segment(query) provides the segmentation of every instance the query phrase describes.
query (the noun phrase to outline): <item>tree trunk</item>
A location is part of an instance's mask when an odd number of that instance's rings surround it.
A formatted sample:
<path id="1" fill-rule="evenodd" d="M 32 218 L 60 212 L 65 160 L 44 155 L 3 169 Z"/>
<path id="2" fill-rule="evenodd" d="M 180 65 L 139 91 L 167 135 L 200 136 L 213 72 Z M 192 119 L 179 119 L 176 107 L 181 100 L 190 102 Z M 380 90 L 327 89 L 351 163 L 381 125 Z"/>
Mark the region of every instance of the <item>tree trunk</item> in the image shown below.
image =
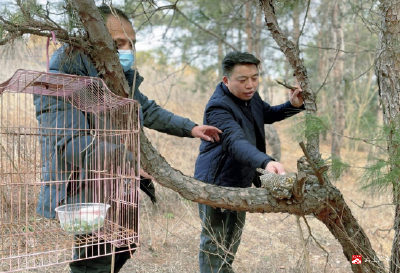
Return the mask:
<path id="1" fill-rule="evenodd" d="M 326 175 L 318 174 L 320 172 L 313 167 L 314 172 L 318 177 L 309 176 L 309 181 L 314 181 L 318 180 L 322 188 L 329 190 L 326 196 L 330 200 L 321 199 L 321 202 L 326 203 L 327 207 L 320 212 L 314 214 L 319 220 L 323 222 L 339 242 L 342 246 L 345 257 L 351 262 L 353 255 L 362 255 L 364 259 L 369 261 L 358 265 L 352 264 L 351 267 L 354 272 L 385 272 L 383 264 L 378 258 L 370 243 L 369 239 L 352 214 L 350 209 L 345 202 L 343 197 L 340 193 L 330 182 Z M 315 116 L 316 112 L 316 107 L 314 94 L 309 83 L 307 72 L 302 60 L 299 56 L 299 50 L 291 41 L 287 39 L 279 27 L 274 10 L 274 0 L 260 0 L 260 5 L 264 12 L 267 26 L 272 36 L 289 61 L 302 88 L 307 117 Z M 319 136 L 314 132 L 306 132 L 307 146 L 309 160 L 309 164 L 318 166 L 321 161 L 319 150 Z M 304 164 L 299 159 L 298 170 L 304 172 L 310 172 Z M 338 192 L 333 199 L 329 197 L 331 192 Z M 308 190 L 306 197 L 310 194 Z"/>
<path id="2" fill-rule="evenodd" d="M 332 103 L 333 107 L 333 124 L 332 143 L 331 152 L 332 156 L 340 159 L 340 155 L 342 136 L 344 132 L 345 123 L 344 110 L 344 92 L 342 82 L 343 73 L 344 65 L 344 35 L 342 25 L 342 20 L 340 20 L 340 10 L 341 0 L 339 0 L 334 3 L 332 14 L 333 35 L 334 37 L 333 42 L 335 43 L 335 47 L 337 51 L 335 55 L 335 63 L 333 69 L 333 99 Z"/>
<path id="3" fill-rule="evenodd" d="M 256 24 L 255 22 L 256 27 L 254 43 L 254 52 L 256 57 L 258 58 L 262 58 L 261 53 L 261 39 L 262 21 L 262 10 L 258 8 L 256 10 Z M 257 0 L 253 0 L 255 1 Z"/>
<path id="4" fill-rule="evenodd" d="M 379 42 L 376 66 L 376 73 L 378 80 L 380 100 L 381 100 L 384 120 L 385 125 L 388 127 L 388 157 L 393 163 L 391 167 L 391 171 L 399 167 L 394 163 L 399 157 L 398 137 L 400 126 L 400 117 L 399 112 L 400 102 L 399 98 L 400 90 L 400 75 L 399 77 L 400 61 L 399 49 L 400 47 L 400 2 L 392 0 L 381 0 L 380 8 L 381 14 L 381 30 Z M 395 213 L 394 226 L 395 234 L 393 242 L 390 266 L 390 272 L 396 273 L 400 272 L 400 205 L 399 178 L 393 182 L 393 201 L 395 205 Z"/>
<path id="5" fill-rule="evenodd" d="M 320 29 L 318 33 L 318 83 L 321 84 L 324 82 L 324 76 L 326 72 L 326 67 L 325 69 L 327 55 L 326 50 L 322 49 L 324 45 L 324 36 L 323 25 L 325 24 L 322 24 Z M 325 113 L 327 109 L 327 105 L 326 92 L 321 92 L 321 94 L 319 106 L 320 109 L 319 114 L 320 116 L 324 114 Z M 327 140 L 327 132 L 325 129 L 322 134 L 322 140 L 325 141 Z"/>
<path id="6" fill-rule="evenodd" d="M 272 156 L 275 160 L 280 161 L 281 159 L 281 142 L 278 134 L 275 128 L 274 128 L 273 124 L 267 124 L 264 126 L 265 132 L 266 140 L 268 144 L 271 149 L 271 153 L 270 156 Z"/>
<path id="7" fill-rule="evenodd" d="M 245 4 L 245 30 L 247 37 L 246 44 L 246 48 L 248 53 L 253 53 L 253 37 L 252 24 L 253 26 L 252 19 L 252 4 L 254 4 L 250 1 L 247 1 Z"/>
<path id="8" fill-rule="evenodd" d="M 218 64 L 222 63 L 224 56 L 223 44 L 221 40 L 217 40 L 217 44 L 218 48 L 217 50 L 218 58 Z M 223 37 L 227 36 L 225 35 L 221 29 L 221 26 L 218 26 L 217 32 L 218 36 Z M 223 77 L 222 73 L 222 69 L 221 65 L 218 65 L 218 74 L 219 78 L 221 78 Z M 219 2 L 218 5 L 215 7 L 220 11 L 218 12 L 222 13 L 221 6 Z"/>
<path id="9" fill-rule="evenodd" d="M 86 30 L 90 35 L 89 40 L 95 42 L 96 47 L 86 47 L 86 53 L 90 56 L 99 72 L 99 75 L 103 75 L 107 85 L 115 94 L 123 97 L 127 97 L 128 92 L 124 92 L 129 90 L 128 84 L 126 80 L 121 66 L 119 62 L 118 57 L 115 53 L 114 42 L 108 32 L 106 25 L 99 12 L 97 7 L 93 1 L 83 0 L 70 0 L 78 14 L 80 19 Z M 101 61 L 97 61 L 99 56 L 102 56 Z"/>

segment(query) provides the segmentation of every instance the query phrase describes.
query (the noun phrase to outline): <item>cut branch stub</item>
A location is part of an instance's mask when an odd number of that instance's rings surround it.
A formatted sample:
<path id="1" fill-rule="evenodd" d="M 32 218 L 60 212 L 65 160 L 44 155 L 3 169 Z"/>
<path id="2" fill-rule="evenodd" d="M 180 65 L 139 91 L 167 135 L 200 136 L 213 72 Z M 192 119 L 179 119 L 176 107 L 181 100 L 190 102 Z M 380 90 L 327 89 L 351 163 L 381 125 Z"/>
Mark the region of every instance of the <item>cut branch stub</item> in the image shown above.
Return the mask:
<path id="1" fill-rule="evenodd" d="M 297 175 L 297 179 L 294 185 L 293 186 L 293 195 L 296 200 L 300 200 L 303 199 L 305 192 L 305 183 L 307 182 L 308 178 L 306 174 L 306 173 L 300 171 Z"/>

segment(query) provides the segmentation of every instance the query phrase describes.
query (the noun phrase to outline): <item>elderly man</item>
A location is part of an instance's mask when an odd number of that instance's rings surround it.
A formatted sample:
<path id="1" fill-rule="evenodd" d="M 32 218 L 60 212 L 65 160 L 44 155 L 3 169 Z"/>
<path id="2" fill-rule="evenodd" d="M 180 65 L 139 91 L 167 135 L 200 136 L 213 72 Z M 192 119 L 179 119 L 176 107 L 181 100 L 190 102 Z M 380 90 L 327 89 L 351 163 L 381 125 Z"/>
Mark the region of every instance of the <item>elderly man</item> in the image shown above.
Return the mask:
<path id="1" fill-rule="evenodd" d="M 40 140 L 42 149 L 44 174 L 43 181 L 49 183 L 44 183 L 38 200 L 37 213 L 49 218 L 55 218 L 56 214 L 54 209 L 62 203 L 79 202 L 85 201 L 90 188 L 80 187 L 73 197 L 69 194 L 70 190 L 66 184 L 50 183 L 54 181 L 64 181 L 71 180 L 78 181 L 85 176 L 84 161 L 88 162 L 92 157 L 101 158 L 106 155 L 99 155 L 99 149 L 92 148 L 92 136 L 75 133 L 71 134 L 72 129 L 76 132 L 84 131 L 91 126 L 87 116 L 70 104 L 55 97 L 35 96 L 34 101 L 36 109 L 36 114 L 41 130 L 45 132 L 52 128 L 53 132 L 43 134 Z M 215 127 L 206 125 L 197 125 L 189 119 L 178 116 L 158 106 L 155 101 L 149 99 L 137 89 L 144 79 L 131 68 L 134 62 L 133 48 L 135 41 L 135 32 L 126 15 L 120 10 L 116 9 L 112 11 L 108 6 L 101 6 L 99 10 L 106 20 L 106 25 L 116 45 L 120 61 L 134 99 L 140 103 L 140 118 L 143 125 L 154 130 L 181 137 L 198 137 L 206 141 L 219 141 L 220 130 Z M 50 72 L 70 74 L 84 76 L 98 77 L 98 72 L 90 59 L 81 52 L 68 45 L 64 45 L 53 54 L 50 63 Z M 70 265 L 71 272 L 75 273 L 80 272 L 90 273 L 103 272 L 111 272 L 112 257 L 108 254 L 113 253 L 111 243 L 101 247 L 86 247 L 76 248 L 73 261 Z M 118 272 L 130 256 L 128 249 L 117 248 L 114 263 L 114 272 Z M 113 147 L 109 143 L 106 147 Z"/>
<path id="2" fill-rule="evenodd" d="M 210 143 L 202 141 L 195 169 L 195 178 L 214 185 L 240 188 L 251 187 L 252 183 L 259 186 L 260 182 L 256 172 L 256 168 L 262 168 L 270 172 L 281 174 L 285 173 L 283 166 L 268 155 L 266 153 L 264 124 L 270 124 L 284 119 L 302 111 L 303 100 L 300 93 L 301 89 L 291 90 L 290 100 L 283 104 L 276 106 L 271 106 L 261 99 L 257 91 L 259 80 L 259 67 L 260 61 L 254 56 L 245 52 L 231 52 L 226 55 L 222 62 L 223 80 L 217 86 L 205 109 L 203 124 L 219 127 L 223 131 L 220 142 Z M 246 212 L 239 212 L 215 208 L 199 203 L 199 212 L 202 224 L 199 259 L 201 273 L 215 272 L 224 273 L 232 272 L 232 264 L 239 245 L 243 228 L 245 224 Z"/>

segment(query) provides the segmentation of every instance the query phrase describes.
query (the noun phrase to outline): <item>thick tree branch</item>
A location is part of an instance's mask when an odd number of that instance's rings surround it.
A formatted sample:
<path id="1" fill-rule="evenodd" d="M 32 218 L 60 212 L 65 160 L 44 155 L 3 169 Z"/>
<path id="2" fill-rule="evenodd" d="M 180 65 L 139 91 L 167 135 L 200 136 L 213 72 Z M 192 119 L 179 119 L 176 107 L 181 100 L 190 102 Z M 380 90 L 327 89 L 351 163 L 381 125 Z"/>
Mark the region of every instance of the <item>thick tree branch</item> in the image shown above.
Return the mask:
<path id="1" fill-rule="evenodd" d="M 55 31 L 58 41 L 67 42 L 74 45 L 81 46 L 81 38 L 73 37 L 68 35 L 67 31 L 61 28 L 57 25 L 46 22 L 39 22 L 32 19 L 28 19 L 21 23 L 17 24 L 10 22 L 0 15 L 0 23 L 2 23 L 2 26 L 6 32 L 5 36 L 0 41 L 0 45 L 3 45 L 25 34 L 32 34 L 45 37 L 51 37 L 50 31 Z"/>
<path id="2" fill-rule="evenodd" d="M 285 55 L 294 70 L 294 74 L 299 82 L 303 90 L 303 95 L 307 111 L 316 111 L 317 109 L 315 101 L 315 97 L 312 91 L 308 80 L 307 71 L 302 61 L 299 56 L 299 51 L 297 46 L 293 42 L 289 40 L 279 26 L 274 11 L 273 5 L 274 1 L 260 0 L 261 7 L 263 10 L 268 29 L 281 50 Z"/>
<path id="3" fill-rule="evenodd" d="M 99 72 L 99 75 L 103 76 L 109 89 L 113 91 L 117 95 L 123 97 L 127 97 L 128 91 L 128 84 L 126 80 L 119 61 L 114 43 L 108 31 L 104 21 L 94 1 L 84 0 L 71 0 L 72 3 L 78 14 L 85 29 L 89 35 L 90 47 L 86 48 L 86 53 L 90 56 L 96 67 Z"/>
<path id="4" fill-rule="evenodd" d="M 218 207 L 238 211 L 261 212 L 282 212 L 299 215 L 305 215 L 317 213 L 322 213 L 326 207 L 321 203 L 322 199 L 327 206 L 326 200 L 332 198 L 341 194 L 333 187 L 326 192 L 326 188 L 322 187 L 315 181 L 308 185 L 308 193 L 302 202 L 298 202 L 294 198 L 281 200 L 275 199 L 268 190 L 261 188 L 237 188 L 221 187 L 204 183 L 193 178 L 184 175 L 178 170 L 173 169 L 164 158 L 158 154 L 157 150 L 152 145 L 143 132 L 141 131 L 140 139 L 141 145 L 141 166 L 153 176 L 158 183 L 177 192 L 186 199 L 199 203 L 206 204 L 214 207 Z"/>
<path id="5" fill-rule="evenodd" d="M 307 71 L 300 56 L 300 53 L 298 48 L 293 42 L 289 40 L 279 26 L 275 15 L 274 6 L 275 0 L 260 0 L 261 9 L 263 10 L 268 29 L 281 50 L 284 54 L 294 70 L 294 75 L 297 79 L 303 91 L 302 94 L 307 115 L 314 116 L 317 110 L 315 95 L 312 90 L 307 75 Z M 314 132 L 309 132 L 308 140 L 306 144 L 311 157 L 316 162 L 320 162 L 319 143 L 319 135 Z"/>

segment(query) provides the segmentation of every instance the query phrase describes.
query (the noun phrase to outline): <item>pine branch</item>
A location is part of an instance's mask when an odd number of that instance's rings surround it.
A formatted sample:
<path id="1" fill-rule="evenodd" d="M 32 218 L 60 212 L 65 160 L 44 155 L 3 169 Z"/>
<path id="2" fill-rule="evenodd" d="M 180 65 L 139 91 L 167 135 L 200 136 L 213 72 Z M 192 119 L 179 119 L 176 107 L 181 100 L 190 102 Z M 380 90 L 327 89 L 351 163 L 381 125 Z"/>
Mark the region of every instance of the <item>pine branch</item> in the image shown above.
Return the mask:
<path id="1" fill-rule="evenodd" d="M 277 79 L 275 79 L 276 82 L 284 87 L 288 89 L 294 90 L 297 88 L 295 87 L 294 87 L 289 84 L 285 81 L 280 81 Z"/>

